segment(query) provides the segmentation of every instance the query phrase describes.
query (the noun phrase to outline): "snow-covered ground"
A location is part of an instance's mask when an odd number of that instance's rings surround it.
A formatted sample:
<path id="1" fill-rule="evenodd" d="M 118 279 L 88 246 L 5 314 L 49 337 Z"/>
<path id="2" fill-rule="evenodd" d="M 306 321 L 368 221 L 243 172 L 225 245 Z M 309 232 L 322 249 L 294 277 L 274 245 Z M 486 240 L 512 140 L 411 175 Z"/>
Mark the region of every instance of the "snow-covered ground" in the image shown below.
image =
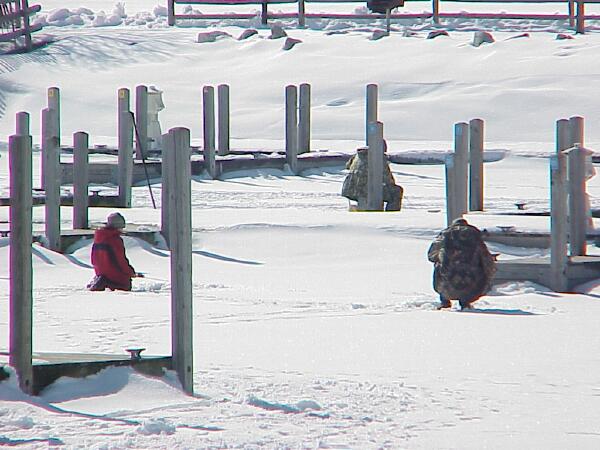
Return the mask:
<path id="1" fill-rule="evenodd" d="M 425 255 L 430 242 L 445 223 L 444 174 L 442 165 L 391 165 L 396 179 L 406 190 L 401 213 L 351 213 L 339 193 L 344 175 L 342 167 L 307 171 L 296 177 L 277 169 L 228 174 L 220 180 L 193 179 L 194 398 L 182 393 L 172 372 L 156 380 L 119 367 L 82 380 L 61 379 L 36 398 L 20 394 L 14 381 L 0 382 L 0 444 L 36 449 L 63 445 L 67 448 L 471 448 L 598 448 L 600 444 L 600 368 L 598 322 L 600 288 L 594 283 L 581 287 L 582 294 L 556 294 L 538 285 L 519 283 L 499 286 L 478 302 L 473 312 L 436 311 L 437 298 L 431 287 L 432 268 Z M 201 143 L 201 87 L 206 84 L 231 84 L 233 148 L 283 148 L 283 97 L 285 84 L 307 82 L 313 85 L 313 148 L 352 151 L 364 141 L 364 93 L 367 82 L 380 85 L 380 115 L 391 152 L 450 150 L 453 123 L 481 116 L 486 122 L 486 148 L 508 150 L 506 159 L 486 164 L 486 213 L 467 216 L 478 227 L 514 225 L 522 229 L 548 230 L 548 218 L 503 216 L 521 199 L 533 210 L 548 206 L 548 158 L 554 150 L 554 121 L 577 114 L 586 117 L 586 143 L 593 149 L 600 145 L 600 61 L 597 57 L 600 38 L 596 30 L 572 40 L 555 40 L 557 32 L 567 32 L 565 24 L 522 21 L 495 24 L 454 21 L 446 38 L 424 39 L 434 27 L 423 23 L 396 26 L 401 30 L 379 41 L 368 40 L 377 24 L 328 22 L 305 30 L 287 29 L 289 35 L 304 41 L 289 51 L 282 50 L 283 41 L 266 39 L 267 28 L 245 42 L 223 37 L 214 43 L 195 43 L 197 34 L 219 29 L 238 37 L 245 29 L 230 23 L 190 28 L 149 27 L 147 23 L 164 23 L 153 4 L 140 1 L 125 5 L 129 17 L 153 17 L 152 21 L 97 28 L 88 14 L 84 24 L 44 28 L 57 41 L 33 53 L 0 57 L 0 192 L 8 190 L 7 136 L 14 132 L 14 113 L 23 110 L 31 112 L 34 143 L 39 144 L 39 117 L 49 85 L 62 88 L 62 143 L 69 143 L 73 131 L 89 131 L 93 144 L 115 144 L 117 88 L 145 83 L 163 89 L 166 109 L 159 114 L 163 128 L 189 126 L 194 143 Z M 71 255 L 61 255 L 34 245 L 34 351 L 122 354 L 128 346 L 143 346 L 150 355 L 170 354 L 170 292 L 168 251 L 125 237 L 130 262 L 147 277 L 134 280 L 133 292 L 90 293 L 83 288 L 91 277 L 90 242 L 83 242 Z M 0 350 L 8 349 L 8 239 L 0 238 Z M 146 187 L 135 187 L 133 208 L 121 212 L 134 224 L 159 224 L 161 212 L 152 209 Z M 111 12 L 115 5 L 103 1 L 47 2 L 44 15 L 59 7 Z M 490 245 L 503 258 L 547 254 L 547 250 Z M 497 42 L 476 48 L 470 45 L 476 27 L 491 29 Z M 599 206 L 600 182 L 596 176 L 588 184 L 593 206 Z M 91 221 L 102 221 L 110 210 L 95 208 L 90 211 Z M 35 208 L 35 228 L 43 227 L 43 208 Z M 0 207 L 0 223 L 7 227 L 9 209 Z M 64 227 L 70 227 L 71 210 L 62 208 Z M 40 155 L 34 151 L 35 183 Z M 327 30 L 348 31 L 344 34 L 327 35 Z M 417 34 L 406 38 L 404 27 Z"/>

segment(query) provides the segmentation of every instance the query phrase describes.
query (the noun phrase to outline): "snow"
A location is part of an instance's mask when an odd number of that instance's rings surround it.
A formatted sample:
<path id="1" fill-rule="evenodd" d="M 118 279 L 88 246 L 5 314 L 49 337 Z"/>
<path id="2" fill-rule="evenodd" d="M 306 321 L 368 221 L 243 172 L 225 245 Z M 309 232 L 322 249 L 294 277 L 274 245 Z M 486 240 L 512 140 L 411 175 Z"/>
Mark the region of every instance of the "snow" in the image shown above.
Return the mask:
<path id="1" fill-rule="evenodd" d="M 425 257 L 428 245 L 445 223 L 444 166 L 391 164 L 394 176 L 406 191 L 401 213 L 351 213 L 340 194 L 343 167 L 316 168 L 296 176 L 285 170 L 265 169 L 229 173 L 216 181 L 200 175 L 192 182 L 194 327 L 194 396 L 185 395 L 172 371 L 156 379 L 122 367 L 109 368 L 83 379 L 61 378 L 36 397 L 20 393 L 14 376 L 0 384 L 0 445 L 39 448 L 56 447 L 106 449 L 139 448 L 463 448 L 598 448 L 600 432 L 599 336 L 597 332 L 600 288 L 596 281 L 580 287 L 578 294 L 557 294 L 533 283 L 510 283 L 496 287 L 469 311 L 437 311 L 438 300 L 431 286 L 432 267 Z M 287 51 L 257 20 L 199 21 L 177 28 L 166 28 L 165 6 L 143 1 L 126 2 L 47 0 L 38 18 L 55 42 L 31 54 L 0 56 L 0 193 L 8 192 L 7 136 L 14 132 L 14 113 L 30 111 L 34 145 L 39 146 L 39 116 L 48 86 L 61 87 L 62 144 L 70 143 L 73 131 L 86 130 L 93 145 L 115 145 L 117 88 L 148 84 L 163 90 L 166 109 L 159 114 L 163 131 L 176 126 L 190 127 L 194 145 L 202 143 L 201 86 L 227 83 L 231 85 L 232 148 L 283 149 L 285 84 L 312 83 L 313 149 L 351 153 L 364 142 L 364 95 L 366 83 L 379 83 L 379 114 L 391 154 L 439 162 L 452 146 L 453 123 L 483 117 L 488 155 L 485 167 L 485 213 L 468 214 L 468 220 L 481 228 L 513 226 L 520 230 L 547 231 L 548 217 L 506 215 L 522 200 L 530 211 L 547 211 L 549 194 L 548 156 L 554 152 L 554 121 L 579 114 L 586 118 L 586 146 L 599 148 L 600 78 L 598 23 L 589 21 L 590 33 L 570 40 L 556 40 L 558 33 L 571 33 L 563 22 L 451 20 L 443 28 L 450 34 L 427 41 L 426 34 L 439 28 L 426 21 L 394 22 L 393 35 L 374 41 L 369 38 L 384 25 L 379 21 L 313 20 L 304 31 L 282 20 L 288 36 L 303 41 Z M 92 276 L 89 239 L 77 243 L 70 254 L 60 255 L 34 244 L 34 351 L 126 355 L 125 348 L 145 347 L 144 355 L 170 355 L 169 251 L 126 236 L 125 243 L 131 264 L 146 277 L 133 280 L 133 292 L 89 293 L 84 287 Z M 9 241 L 0 237 L 0 350 L 8 351 Z M 129 222 L 149 227 L 160 223 L 160 210 L 153 210 L 145 185 L 133 188 L 133 208 L 121 211 Z M 549 250 L 489 244 L 503 259 L 547 254 Z M 566 5 L 467 5 L 475 11 L 510 8 L 564 13 Z M 598 207 L 600 180 L 596 176 L 587 183 L 593 206 Z M 472 46 L 475 30 L 491 32 L 495 42 Z M 44 208 L 34 208 L 34 230 L 43 230 Z M 90 221 L 101 222 L 111 210 L 91 208 Z M 39 184 L 40 151 L 34 151 L 34 186 Z M 63 227 L 71 227 L 71 208 L 62 208 Z M 8 228 L 8 208 L 1 207 L 0 228 Z M 249 27 L 259 32 L 245 40 L 236 40 Z M 406 10 L 421 11 L 426 5 L 408 1 Z M 444 11 L 468 9 L 462 4 L 442 7 Z M 352 11 L 363 4 L 329 6 Z M 218 36 L 213 42 L 197 42 L 200 36 Z M 159 181 L 152 186 L 160 204 Z"/>

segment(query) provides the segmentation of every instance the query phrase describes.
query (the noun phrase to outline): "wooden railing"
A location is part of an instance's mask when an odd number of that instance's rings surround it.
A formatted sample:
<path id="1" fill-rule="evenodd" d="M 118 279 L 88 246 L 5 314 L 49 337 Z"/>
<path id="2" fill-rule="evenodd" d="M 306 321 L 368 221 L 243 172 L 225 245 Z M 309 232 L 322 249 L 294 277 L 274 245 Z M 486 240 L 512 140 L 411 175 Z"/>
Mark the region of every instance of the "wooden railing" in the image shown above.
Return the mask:
<path id="1" fill-rule="evenodd" d="M 570 26 L 575 27 L 578 33 L 584 33 L 586 19 L 599 20 L 600 15 L 585 15 L 584 8 L 586 3 L 600 3 L 600 0 L 406 0 L 410 2 L 417 1 L 431 2 L 430 12 L 412 13 L 395 12 L 390 15 L 390 19 L 431 19 L 433 23 L 438 23 L 441 18 L 499 19 L 563 20 L 568 20 Z M 260 17 L 262 24 L 266 25 L 269 19 L 298 19 L 298 27 L 304 27 L 307 19 L 376 19 L 385 18 L 385 14 L 373 13 L 329 13 L 325 12 L 311 13 L 306 11 L 306 3 L 324 4 L 361 3 L 366 5 L 366 1 L 348 0 L 168 0 L 168 25 L 175 25 L 177 19 L 250 19 L 256 17 L 257 13 L 218 13 L 196 14 L 176 14 L 174 6 L 185 4 L 222 6 L 249 5 L 261 5 Z M 472 13 L 465 12 L 451 13 L 444 13 L 440 11 L 440 3 L 515 3 L 530 4 L 553 3 L 565 5 L 568 10 L 566 14 Z M 267 7 L 271 4 L 298 4 L 297 12 L 269 12 Z"/>
<path id="2" fill-rule="evenodd" d="M 39 24 L 33 25 L 30 24 L 30 16 L 40 11 L 41 5 L 28 6 L 28 0 L 0 0 L 0 43 L 14 41 L 16 49 L 20 47 L 18 39 L 24 37 L 24 43 L 22 47 L 27 51 L 32 50 L 32 42 L 31 33 L 38 31 L 43 27 Z"/>

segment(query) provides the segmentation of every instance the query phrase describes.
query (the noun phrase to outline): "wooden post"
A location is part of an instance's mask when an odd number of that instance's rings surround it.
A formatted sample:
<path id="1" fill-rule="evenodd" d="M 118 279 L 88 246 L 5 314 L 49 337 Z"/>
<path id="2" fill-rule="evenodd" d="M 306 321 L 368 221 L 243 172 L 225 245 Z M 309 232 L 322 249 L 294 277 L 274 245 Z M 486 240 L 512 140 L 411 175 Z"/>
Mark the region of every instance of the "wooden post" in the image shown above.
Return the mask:
<path id="1" fill-rule="evenodd" d="M 472 211 L 483 211 L 484 197 L 483 154 L 484 152 L 484 122 L 480 119 L 472 119 L 469 123 L 469 209 Z"/>
<path id="2" fill-rule="evenodd" d="M 175 1 L 173 0 L 168 0 L 167 4 L 168 8 L 168 25 L 170 26 L 174 26 L 175 24 Z"/>
<path id="3" fill-rule="evenodd" d="M 215 147 L 215 122 L 214 99 L 214 88 L 211 86 L 203 86 L 203 154 L 205 167 L 211 178 L 213 179 L 217 178 L 216 168 Z"/>
<path id="4" fill-rule="evenodd" d="M 290 169 L 293 174 L 298 174 L 298 124 L 297 115 L 298 96 L 297 87 L 293 85 L 288 85 L 285 89 L 285 141 L 286 161 Z"/>
<path id="5" fill-rule="evenodd" d="M 88 215 L 89 200 L 88 187 L 89 179 L 88 175 L 89 161 L 89 137 L 87 133 L 83 132 L 78 132 L 73 134 L 73 146 L 74 150 L 73 163 L 73 229 L 85 229 L 89 228 Z"/>
<path id="6" fill-rule="evenodd" d="M 383 124 L 380 122 L 373 122 L 369 124 L 368 132 L 369 130 L 368 140 L 370 143 L 368 153 L 368 173 L 367 196 L 367 211 L 383 211 L 383 165 L 384 161 L 383 140 Z"/>
<path id="7" fill-rule="evenodd" d="M 130 93 L 128 88 L 121 88 L 118 92 L 118 186 L 119 206 L 126 208 L 131 208 L 131 202 L 133 171 L 133 147 L 134 125 L 130 108 Z"/>
<path id="8" fill-rule="evenodd" d="M 569 26 L 574 28 L 575 24 L 575 0 L 568 0 L 568 6 Z"/>
<path id="9" fill-rule="evenodd" d="M 61 226 L 60 219 L 60 191 L 61 185 L 60 150 L 57 143 L 58 141 L 55 116 L 56 112 L 54 109 L 44 109 L 42 112 L 42 157 L 44 161 L 43 165 L 45 172 L 43 175 L 45 196 L 45 232 L 48 248 L 54 251 L 60 251 Z"/>
<path id="10" fill-rule="evenodd" d="M 223 156 L 229 154 L 230 148 L 230 104 L 229 85 L 222 84 L 217 87 L 218 107 L 218 155 Z"/>
<path id="11" fill-rule="evenodd" d="M 563 119 L 556 121 L 556 154 L 550 160 L 551 204 L 551 255 L 552 289 L 558 292 L 566 292 L 568 288 L 568 280 L 566 272 L 568 260 L 568 240 L 567 236 L 568 224 L 567 191 L 567 164 L 566 155 L 562 152 L 570 146 L 570 128 L 568 120 Z"/>
<path id="12" fill-rule="evenodd" d="M 184 390 L 188 393 L 193 393 L 193 349 L 192 272 L 191 211 L 191 192 L 190 133 L 188 129 L 182 128 L 176 128 L 169 131 L 172 136 L 174 147 L 171 163 L 168 168 L 170 172 L 169 180 L 173 182 L 172 189 L 169 189 L 171 268 L 172 345 L 173 365 Z"/>
<path id="13" fill-rule="evenodd" d="M 304 28 L 306 27 L 305 18 L 305 0 L 298 0 L 298 27 L 300 28 Z"/>
<path id="14" fill-rule="evenodd" d="M 267 0 L 263 0 L 262 4 L 261 5 L 261 24 L 263 25 L 267 25 L 268 21 L 268 4 Z"/>
<path id="15" fill-rule="evenodd" d="M 447 227 L 460 215 L 457 213 L 456 200 L 456 182 L 455 159 L 455 154 L 451 153 L 446 155 L 445 164 L 446 190 L 446 205 Z"/>
<path id="16" fill-rule="evenodd" d="M 61 129 L 60 124 L 60 91 L 58 87 L 50 87 L 47 91 L 47 97 L 48 109 L 55 110 L 54 118 L 54 122 L 53 126 L 56 134 L 57 140 L 56 144 L 60 150 L 61 141 L 60 140 Z M 40 181 L 42 189 L 44 188 L 45 184 L 45 175 L 46 171 L 44 167 L 45 159 L 42 154 L 41 163 L 41 170 Z M 42 144 L 43 147 L 43 141 Z"/>
<path id="17" fill-rule="evenodd" d="M 576 26 L 576 33 L 579 34 L 585 34 L 585 4 L 584 0 L 577 0 Z"/>
<path id="18" fill-rule="evenodd" d="M 391 31 L 391 10 L 390 8 L 386 8 L 386 31 L 387 35 L 389 35 Z"/>
<path id="19" fill-rule="evenodd" d="M 169 193 L 169 189 L 172 184 L 169 178 L 171 171 L 169 168 L 173 166 L 174 144 L 175 146 L 173 133 L 167 133 L 162 135 L 162 156 L 161 173 L 162 177 L 161 192 L 161 233 L 167 244 L 168 248 L 171 248 L 169 231 L 170 220 Z"/>
<path id="20" fill-rule="evenodd" d="M 365 136 L 367 147 L 369 144 L 369 124 L 378 121 L 378 86 L 375 84 L 368 84 L 366 88 L 366 138 Z"/>
<path id="21" fill-rule="evenodd" d="M 298 154 L 310 152 L 311 126 L 311 88 L 310 84 L 304 83 L 299 85 L 299 105 L 298 128 Z"/>
<path id="22" fill-rule="evenodd" d="M 27 52 L 31 51 L 33 47 L 32 42 L 30 22 L 30 19 L 28 11 L 28 0 L 21 0 L 21 11 L 23 15 L 22 18 L 23 27 L 25 43 L 25 48 Z"/>
<path id="23" fill-rule="evenodd" d="M 30 117 L 29 113 L 25 112 L 17 112 L 16 115 L 16 136 L 30 136 Z"/>
<path id="24" fill-rule="evenodd" d="M 10 213 L 9 254 L 9 293 L 10 297 L 9 318 L 9 363 L 16 371 L 21 389 L 25 392 L 31 394 L 33 386 L 32 353 L 32 193 L 32 141 L 31 136 L 15 136 L 9 136 Z"/>
<path id="25" fill-rule="evenodd" d="M 570 256 L 581 256 L 586 254 L 586 242 L 587 222 L 585 174 L 585 159 L 587 150 L 577 144 L 568 151 L 568 173 L 569 195 L 569 226 Z"/>
<path id="26" fill-rule="evenodd" d="M 136 88 L 136 101 L 135 122 L 137 129 L 137 133 L 139 136 L 139 141 L 136 137 L 136 158 L 141 159 L 147 156 L 149 140 L 148 139 L 148 93 L 147 86 L 143 85 L 138 85 Z"/>
<path id="27" fill-rule="evenodd" d="M 569 147 L 572 147 L 576 144 L 580 144 L 580 146 L 584 146 L 584 118 L 580 116 L 572 116 L 569 119 L 570 134 L 569 132 L 570 139 L 570 143 Z"/>
<path id="28" fill-rule="evenodd" d="M 469 125 L 466 123 L 456 123 L 454 129 L 454 139 L 455 153 L 454 166 L 456 178 L 455 179 L 457 217 L 460 217 L 468 211 L 468 178 L 469 148 Z"/>
<path id="29" fill-rule="evenodd" d="M 585 152 L 576 152 L 577 156 L 569 154 L 568 159 L 569 200 L 569 222 L 570 250 L 571 256 L 585 255 L 586 251 L 587 214 L 585 200 L 586 195 L 585 172 Z M 584 146 L 584 118 L 580 116 L 573 116 L 569 118 L 570 138 L 570 143 L 569 147 Z M 583 196 L 583 202 L 578 198 Z"/>
<path id="30" fill-rule="evenodd" d="M 432 0 L 432 19 L 434 24 L 439 24 L 439 0 Z"/>

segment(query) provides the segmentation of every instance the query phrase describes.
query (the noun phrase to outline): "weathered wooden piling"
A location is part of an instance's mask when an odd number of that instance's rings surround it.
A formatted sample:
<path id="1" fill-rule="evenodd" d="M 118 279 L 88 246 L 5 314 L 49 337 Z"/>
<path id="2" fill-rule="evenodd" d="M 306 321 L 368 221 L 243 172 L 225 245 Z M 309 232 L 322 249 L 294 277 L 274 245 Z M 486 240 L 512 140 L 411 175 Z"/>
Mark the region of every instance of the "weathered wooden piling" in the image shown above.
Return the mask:
<path id="1" fill-rule="evenodd" d="M 369 145 L 369 124 L 378 121 L 378 86 L 375 84 L 368 84 L 366 87 L 366 132 L 365 138 L 367 146 Z"/>
<path id="2" fill-rule="evenodd" d="M 368 161 L 367 210 L 372 211 L 383 211 L 383 187 L 384 183 L 383 176 L 384 152 L 383 137 L 383 124 L 380 122 L 373 122 L 369 125 L 369 129 L 368 142 L 369 140 Z"/>
<path id="3" fill-rule="evenodd" d="M 456 184 L 455 157 L 455 153 L 451 153 L 446 156 L 445 160 L 446 194 L 446 213 L 447 225 L 450 225 L 454 219 L 460 217 L 457 206 L 456 197 L 457 193 Z"/>
<path id="4" fill-rule="evenodd" d="M 130 110 L 130 91 L 126 88 L 121 88 L 118 92 L 118 110 L 117 114 L 118 126 L 118 188 L 119 206 L 130 209 L 132 200 L 131 196 L 132 190 L 133 166 L 133 146 L 134 126 L 132 114 Z"/>
<path id="5" fill-rule="evenodd" d="M 73 213 L 73 229 L 85 229 L 89 228 L 88 212 L 89 202 L 88 186 L 89 178 L 88 174 L 89 166 L 89 137 L 87 133 L 83 132 L 76 132 L 73 136 Z"/>
<path id="6" fill-rule="evenodd" d="M 230 148 L 230 91 L 229 86 L 225 84 L 222 84 L 217 87 L 218 119 L 218 134 L 217 151 L 218 155 L 223 156 L 229 154 Z"/>
<path id="7" fill-rule="evenodd" d="M 61 183 L 60 160 L 60 150 L 58 146 L 59 141 L 57 136 L 56 121 L 56 110 L 47 108 L 42 111 L 42 156 L 44 173 L 43 173 L 45 197 L 45 235 L 48 248 L 54 251 L 60 251 L 61 226 L 60 207 L 60 193 Z"/>
<path id="8" fill-rule="evenodd" d="M 304 83 L 299 85 L 299 106 L 298 129 L 298 154 L 310 152 L 311 126 L 311 88 L 310 84 Z"/>
<path id="9" fill-rule="evenodd" d="M 586 237 L 588 214 L 586 207 L 586 198 L 585 161 L 588 150 L 575 143 L 575 146 L 568 150 L 568 160 L 569 210 L 569 234 L 570 256 L 581 256 L 586 255 Z"/>
<path id="10" fill-rule="evenodd" d="M 173 364 L 183 388 L 187 393 L 193 393 L 193 355 L 192 266 L 191 217 L 191 192 L 190 133 L 188 129 L 182 128 L 176 128 L 169 131 L 172 136 L 174 147 L 171 160 L 168 168 L 170 172 L 169 179 L 173 187 L 169 191 L 170 229 L 171 269 L 172 342 Z"/>
<path id="11" fill-rule="evenodd" d="M 454 161 L 456 197 L 455 197 L 457 212 L 456 210 L 457 217 L 460 217 L 468 211 L 468 176 L 469 154 L 469 124 L 460 122 L 454 125 L 454 149 L 455 157 Z"/>
<path id="12" fill-rule="evenodd" d="M 33 381 L 32 356 L 32 205 L 32 136 L 20 135 L 9 136 L 10 211 L 10 224 L 9 243 L 10 247 L 9 262 L 9 303 L 9 363 L 16 371 L 21 389 L 27 393 L 32 393 Z"/>
<path id="13" fill-rule="evenodd" d="M 53 123 L 49 126 L 51 126 L 56 136 L 56 145 L 60 151 L 61 140 L 60 139 L 61 132 L 60 117 L 61 113 L 60 108 L 60 89 L 57 87 L 50 87 L 47 91 L 47 108 L 55 112 L 52 116 Z M 45 159 L 42 154 L 41 162 L 40 179 L 41 188 L 43 189 L 45 185 L 45 176 L 46 172 L 45 167 Z"/>
<path id="14" fill-rule="evenodd" d="M 205 167 L 210 176 L 214 179 L 218 176 L 216 168 L 215 143 L 215 121 L 214 98 L 214 88 L 211 86 L 203 86 L 203 154 Z"/>
<path id="15" fill-rule="evenodd" d="M 16 124 L 15 131 L 17 136 L 30 136 L 30 117 L 29 113 L 25 112 L 17 112 L 16 115 Z"/>
<path id="16" fill-rule="evenodd" d="M 136 158 L 139 159 L 146 158 L 149 146 L 148 133 L 148 88 L 144 85 L 136 85 L 135 114 L 135 125 L 137 129 L 136 148 Z"/>
<path id="17" fill-rule="evenodd" d="M 298 90 L 296 85 L 288 85 L 285 89 L 285 141 L 286 161 L 290 169 L 293 174 L 298 174 L 298 116 L 297 112 L 298 100 Z"/>
<path id="18" fill-rule="evenodd" d="M 484 140 L 484 122 L 480 119 L 472 119 L 469 123 L 469 209 L 472 211 L 483 211 L 484 207 L 484 187 L 483 164 Z"/>
<path id="19" fill-rule="evenodd" d="M 170 180 L 171 172 L 170 168 L 173 164 L 174 146 L 174 134 L 169 132 L 162 135 L 162 158 L 161 173 L 162 177 L 161 192 L 161 233 L 166 242 L 168 247 L 170 248 L 170 215 L 171 213 L 169 205 L 169 189 L 172 184 Z"/>
<path id="20" fill-rule="evenodd" d="M 570 128 L 568 120 L 563 119 L 556 121 L 556 154 L 550 158 L 551 208 L 550 226 L 551 230 L 551 249 L 550 253 L 552 280 L 552 289 L 558 292 L 565 292 L 568 288 L 567 266 L 568 262 L 568 239 L 567 232 L 568 228 L 567 187 L 567 164 L 566 155 L 562 152 L 570 147 Z"/>
<path id="21" fill-rule="evenodd" d="M 568 188 L 569 195 L 568 199 L 569 219 L 569 243 L 571 256 L 580 256 L 586 254 L 586 236 L 588 212 L 586 208 L 585 160 L 585 151 L 570 151 L 567 158 Z M 571 148 L 580 147 L 584 147 L 584 118 L 579 116 L 573 116 L 568 119 L 570 132 L 569 135 Z"/>

